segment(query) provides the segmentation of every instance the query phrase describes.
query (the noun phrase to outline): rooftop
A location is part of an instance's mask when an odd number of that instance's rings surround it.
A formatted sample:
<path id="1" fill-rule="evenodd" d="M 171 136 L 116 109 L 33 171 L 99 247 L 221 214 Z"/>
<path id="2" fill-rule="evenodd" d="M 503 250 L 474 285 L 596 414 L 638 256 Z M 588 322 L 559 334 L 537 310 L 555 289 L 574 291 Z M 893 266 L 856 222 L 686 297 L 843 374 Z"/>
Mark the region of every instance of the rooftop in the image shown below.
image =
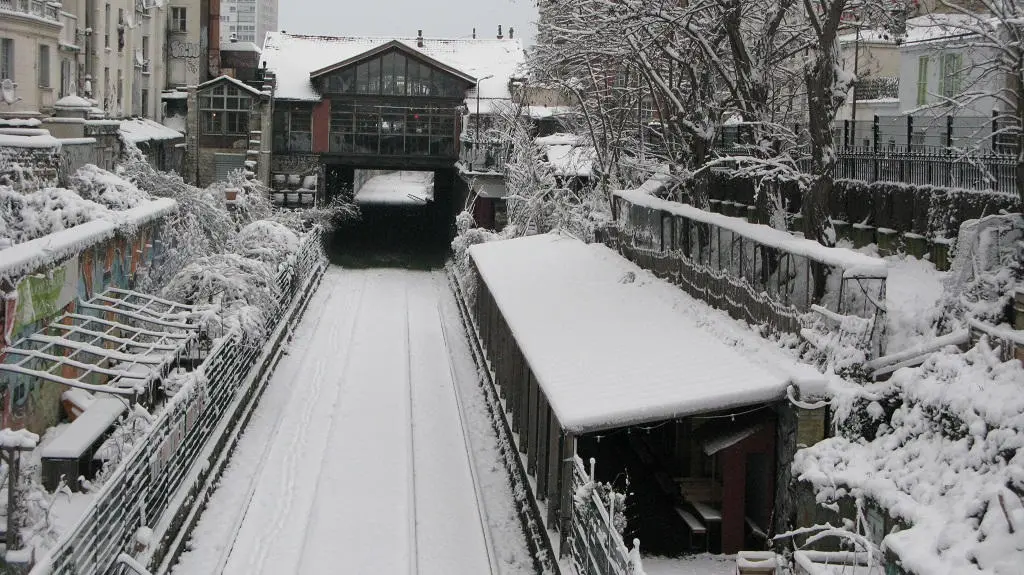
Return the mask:
<path id="1" fill-rule="evenodd" d="M 297 100 L 317 100 L 321 97 L 316 93 L 310 80 L 310 73 L 358 56 L 393 41 L 397 41 L 413 52 L 434 60 L 474 78 L 481 79 L 492 76 L 480 82 L 481 99 L 507 99 L 511 97 L 508 90 L 508 82 L 525 60 L 525 55 L 519 39 L 455 39 L 423 38 L 423 48 L 418 48 L 418 38 L 313 36 L 288 34 L 283 32 L 268 32 L 263 48 L 262 60 L 277 79 L 275 98 Z M 476 90 L 469 90 L 467 98 L 476 98 Z"/>
<path id="2" fill-rule="evenodd" d="M 582 433 L 753 405 L 784 398 L 788 384 L 819 383 L 822 377 L 816 370 L 797 361 L 726 316 L 636 266 L 602 245 L 588 245 L 579 241 L 550 234 L 474 245 L 469 252 L 563 428 Z"/>

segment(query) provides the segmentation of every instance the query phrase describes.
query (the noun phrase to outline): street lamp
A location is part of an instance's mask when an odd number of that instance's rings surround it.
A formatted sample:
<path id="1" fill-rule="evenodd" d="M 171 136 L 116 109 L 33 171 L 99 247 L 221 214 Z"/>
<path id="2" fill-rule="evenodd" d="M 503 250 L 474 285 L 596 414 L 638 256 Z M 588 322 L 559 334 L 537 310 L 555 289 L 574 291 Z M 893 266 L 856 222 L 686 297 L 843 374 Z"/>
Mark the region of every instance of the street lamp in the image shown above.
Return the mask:
<path id="1" fill-rule="evenodd" d="M 475 134 L 473 146 L 473 159 L 474 165 L 477 161 L 478 155 L 478 146 L 480 135 L 480 83 L 484 80 L 493 78 L 493 74 L 477 79 L 476 87 L 476 111 Z"/>

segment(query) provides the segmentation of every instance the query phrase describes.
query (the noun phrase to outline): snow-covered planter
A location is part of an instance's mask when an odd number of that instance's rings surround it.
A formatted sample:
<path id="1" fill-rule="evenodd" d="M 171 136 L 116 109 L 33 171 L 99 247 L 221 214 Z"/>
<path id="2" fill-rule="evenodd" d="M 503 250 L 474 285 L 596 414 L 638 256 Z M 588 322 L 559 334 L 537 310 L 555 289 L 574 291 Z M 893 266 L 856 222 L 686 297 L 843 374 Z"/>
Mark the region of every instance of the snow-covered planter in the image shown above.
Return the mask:
<path id="1" fill-rule="evenodd" d="M 82 197 L 100 204 L 114 210 L 123 210 L 135 207 L 141 203 L 150 200 L 150 194 L 139 189 L 136 185 L 117 175 L 91 164 L 87 164 L 76 171 L 70 179 L 71 186 Z"/>
<path id="2" fill-rule="evenodd" d="M 280 265 L 290 259 L 298 250 L 300 243 L 298 235 L 286 226 L 277 222 L 265 220 L 260 220 L 249 224 L 241 229 L 233 242 L 233 250 L 244 257 L 260 261 L 269 265 L 274 270 L 279 269 Z"/>
<path id="3" fill-rule="evenodd" d="M 190 304 L 208 303 L 217 304 L 219 311 L 203 319 L 207 327 L 222 333 L 238 328 L 246 335 L 258 337 L 265 332 L 267 314 L 272 313 L 278 306 L 278 291 L 273 273 L 265 263 L 236 254 L 219 254 L 200 258 L 189 264 L 176 274 L 162 290 L 162 295 L 170 299 Z"/>
<path id="4" fill-rule="evenodd" d="M 71 190 L 60 188 L 46 188 L 30 193 L 21 193 L 8 186 L 0 186 L 0 249 L 15 244 L 19 244 L 98 219 L 110 216 L 110 210 L 97 203 L 83 198 Z"/>

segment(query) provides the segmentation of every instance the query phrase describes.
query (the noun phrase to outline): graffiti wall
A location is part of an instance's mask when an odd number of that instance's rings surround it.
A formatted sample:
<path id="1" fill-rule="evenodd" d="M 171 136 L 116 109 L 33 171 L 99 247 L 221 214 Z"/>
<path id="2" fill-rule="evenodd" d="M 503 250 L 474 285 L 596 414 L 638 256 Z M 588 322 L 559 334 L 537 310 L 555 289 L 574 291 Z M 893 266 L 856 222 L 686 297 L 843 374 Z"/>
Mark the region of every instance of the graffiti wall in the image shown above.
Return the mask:
<path id="1" fill-rule="evenodd" d="M 65 313 L 75 313 L 79 301 L 87 300 L 110 287 L 129 289 L 134 288 L 143 264 L 152 264 L 157 251 L 153 249 L 157 228 L 151 225 L 140 229 L 134 236 L 118 236 L 85 249 L 77 255 L 57 265 L 22 278 L 14 285 L 1 290 L 3 299 L 3 348 L 42 329 Z M 0 375 L 0 425 L 16 429 L 25 428 L 40 434 L 63 419 L 61 397 L 68 387 L 50 382 L 42 382 L 30 376 L 6 374 Z M 0 349 L 0 362 L 21 360 L 22 356 L 10 357 Z"/>

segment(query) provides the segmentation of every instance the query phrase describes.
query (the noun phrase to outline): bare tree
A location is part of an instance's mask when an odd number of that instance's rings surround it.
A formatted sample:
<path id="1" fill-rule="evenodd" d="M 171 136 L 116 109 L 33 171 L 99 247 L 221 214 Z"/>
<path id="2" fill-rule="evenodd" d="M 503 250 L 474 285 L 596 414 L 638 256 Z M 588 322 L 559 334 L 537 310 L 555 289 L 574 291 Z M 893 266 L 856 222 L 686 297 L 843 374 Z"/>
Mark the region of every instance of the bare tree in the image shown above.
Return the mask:
<path id="1" fill-rule="evenodd" d="M 946 19 L 941 22 L 954 33 L 956 45 L 966 48 L 968 60 L 962 69 L 954 71 L 957 76 L 964 75 L 967 81 L 962 92 L 941 100 L 940 105 L 953 105 L 959 108 L 992 103 L 993 121 L 996 127 L 992 135 L 992 142 L 1000 142 L 1015 149 L 1016 157 L 1015 175 L 1017 194 L 1024 204 L 1024 5 L 1018 0 L 940 0 L 942 5 L 955 17 Z"/>

